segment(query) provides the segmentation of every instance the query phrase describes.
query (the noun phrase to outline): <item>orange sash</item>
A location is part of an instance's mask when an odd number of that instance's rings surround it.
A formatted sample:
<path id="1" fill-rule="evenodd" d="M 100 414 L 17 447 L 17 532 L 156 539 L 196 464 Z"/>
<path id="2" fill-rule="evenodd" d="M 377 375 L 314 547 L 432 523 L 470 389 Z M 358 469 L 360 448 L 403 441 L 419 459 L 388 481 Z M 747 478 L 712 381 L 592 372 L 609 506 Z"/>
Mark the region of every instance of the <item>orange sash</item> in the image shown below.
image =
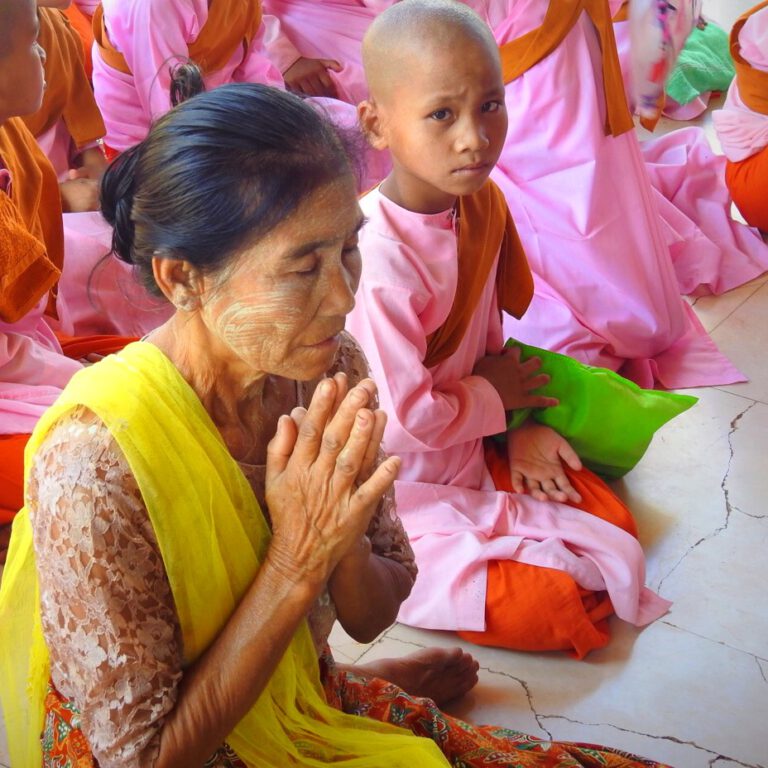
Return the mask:
<path id="1" fill-rule="evenodd" d="M 196 40 L 189 44 L 187 56 L 202 69 L 204 74 L 221 70 L 230 60 L 239 46 L 248 47 L 260 28 L 261 22 L 261 4 L 259 0 L 210 0 L 208 17 Z M 103 14 L 103 8 L 100 4 L 94 13 L 93 22 L 94 38 L 105 64 L 130 76 L 131 72 L 123 55 L 115 49 L 108 37 Z"/>
<path id="2" fill-rule="evenodd" d="M 739 41 L 739 33 L 750 16 L 768 6 L 768 0 L 765 0 L 745 13 L 735 22 L 730 35 L 730 50 L 735 66 L 738 89 L 740 97 L 749 108 L 758 113 L 768 115 L 768 73 L 754 68 L 742 57 Z"/>
<path id="3" fill-rule="evenodd" d="M 47 86 L 45 90 L 41 108 L 36 113 L 24 117 L 24 121 L 33 135 L 38 136 L 52 127 L 63 117 L 69 132 L 78 148 L 103 137 L 107 133 L 84 67 L 82 43 L 63 12 L 50 8 L 41 8 L 38 12 L 40 27 L 38 41 L 46 53 L 45 73 Z"/>
<path id="4" fill-rule="evenodd" d="M 92 75 L 92 48 L 94 40 L 93 36 L 92 21 L 91 17 L 86 15 L 73 1 L 70 6 L 63 10 L 72 27 L 77 33 L 81 40 L 83 49 L 85 71 L 90 82 Z"/>
<path id="5" fill-rule="evenodd" d="M 629 0 L 626 0 L 622 5 L 617 12 L 613 17 L 612 22 L 618 22 L 627 21 L 629 17 Z"/>
<path id="6" fill-rule="evenodd" d="M 4 279 L 2 285 L 3 315 L 22 317 L 48 289 L 52 289 L 46 313 L 55 317 L 55 288 L 51 281 L 51 274 L 55 283 L 63 264 L 64 245 L 63 220 L 58 180 L 52 166 L 21 119 L 15 116 L 0 126 L 0 165 L 4 164 L 11 176 L 10 202 L 14 205 L 18 216 L 12 217 L 9 209 L 6 205 L 4 222 L 18 233 L 23 231 L 44 245 L 44 249 L 32 248 L 28 238 L 3 239 L 0 261 L 0 269 L 5 277 L 6 270 L 15 275 L 7 285 Z M 20 258 L 27 258 L 27 266 L 21 270 L 13 265 Z"/>
<path id="7" fill-rule="evenodd" d="M 628 107 L 607 0 L 550 0 L 543 22 L 539 27 L 501 46 L 500 51 L 504 81 L 508 83 L 519 77 L 549 55 L 560 45 L 579 19 L 582 11 L 586 11 L 596 28 L 600 39 L 602 52 L 603 80 L 606 104 L 606 135 L 618 136 L 634 128 L 634 123 Z"/>
<path id="8" fill-rule="evenodd" d="M 495 278 L 499 307 L 518 318 L 525 312 L 533 296 L 533 280 L 524 251 L 502 192 L 490 179 L 477 193 L 459 198 L 458 273 L 458 289 L 449 314 L 443 325 L 429 336 L 424 366 L 431 367 L 451 356 L 459 346 L 477 306 L 480 297 L 485 288 L 497 256 L 499 260 Z"/>

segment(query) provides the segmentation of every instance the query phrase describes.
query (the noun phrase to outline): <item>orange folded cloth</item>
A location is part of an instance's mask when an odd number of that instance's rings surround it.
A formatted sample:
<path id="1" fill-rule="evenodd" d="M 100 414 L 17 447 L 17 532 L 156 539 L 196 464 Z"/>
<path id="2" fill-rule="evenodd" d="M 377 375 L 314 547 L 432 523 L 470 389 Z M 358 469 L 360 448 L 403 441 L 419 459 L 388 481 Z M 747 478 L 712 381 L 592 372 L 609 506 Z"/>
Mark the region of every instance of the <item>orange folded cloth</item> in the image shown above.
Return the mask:
<path id="1" fill-rule="evenodd" d="M 726 183 L 733 199 L 747 223 L 758 228 L 764 232 L 768 232 L 768 146 L 761 151 L 739 162 L 726 161 Z"/>
<path id="2" fill-rule="evenodd" d="M 510 561 L 490 561 L 488 567 L 486 602 L 486 628 L 484 632 L 460 631 L 459 636 L 475 644 L 530 651 L 566 650 L 579 659 L 591 651 L 605 646 L 611 638 L 607 618 L 614 613 L 607 592 L 593 592 L 579 587 L 570 575 L 557 570 Z M 603 481 L 587 469 L 576 472 L 566 468 L 566 472 L 573 486 L 582 495 L 582 503 L 570 505 L 595 515 L 637 536 L 636 526 L 630 512 Z M 497 489 L 510 492 L 512 488 L 505 448 L 489 442 L 486 447 L 486 461 Z"/>
<path id="3" fill-rule="evenodd" d="M 0 435 L 0 525 L 9 524 L 23 505 L 24 450 L 30 437 L 27 433 L 14 435 Z"/>

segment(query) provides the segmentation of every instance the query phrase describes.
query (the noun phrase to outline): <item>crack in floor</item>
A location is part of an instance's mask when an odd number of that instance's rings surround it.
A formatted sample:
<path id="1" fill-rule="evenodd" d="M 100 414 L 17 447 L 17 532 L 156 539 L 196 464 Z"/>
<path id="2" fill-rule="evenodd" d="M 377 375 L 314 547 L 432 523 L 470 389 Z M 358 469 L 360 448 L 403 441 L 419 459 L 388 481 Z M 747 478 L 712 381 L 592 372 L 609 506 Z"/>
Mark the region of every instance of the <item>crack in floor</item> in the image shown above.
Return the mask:
<path id="1" fill-rule="evenodd" d="M 488 667 L 482 667 L 479 668 L 490 673 L 500 675 L 510 679 L 518 683 L 523 689 L 527 698 L 529 708 L 538 726 L 547 736 L 550 741 L 554 740 L 552 734 L 544 725 L 541 721 L 538 713 L 534 705 L 532 692 L 527 682 L 508 673 Z"/>
<path id="2" fill-rule="evenodd" d="M 752 652 L 729 644 L 721 640 L 715 639 L 692 630 L 688 628 L 677 625 L 668 620 L 660 619 L 658 623 L 663 624 L 681 632 L 688 634 L 706 641 L 723 647 L 736 653 L 744 654 L 754 659 L 759 665 L 763 660 L 768 664 L 768 659 L 763 659 Z"/>
<path id="3" fill-rule="evenodd" d="M 745 768 L 765 768 L 757 764 L 747 763 L 702 746 L 693 741 L 683 739 L 673 736 L 659 735 L 638 731 L 609 723 L 603 723 L 585 722 L 562 715 L 550 714 L 542 714 L 540 717 L 548 719 L 559 719 L 564 720 L 573 724 L 591 727 L 602 727 L 614 729 L 622 732 L 640 736 L 656 740 L 672 742 L 684 746 L 689 746 L 713 756 L 710 765 L 715 761 L 723 759 L 730 761 Z"/>
<path id="4" fill-rule="evenodd" d="M 688 556 L 703 543 L 713 539 L 728 528 L 731 515 L 734 509 L 730 502 L 730 492 L 727 486 L 729 476 L 734 456 L 733 436 L 738 429 L 740 420 L 753 408 L 758 404 L 753 400 L 747 407 L 736 415 L 730 423 L 730 429 L 727 436 L 729 454 L 726 469 L 720 484 L 725 504 L 725 518 L 724 523 L 710 533 L 702 537 L 689 547 L 667 573 L 659 582 L 657 591 L 661 592 L 664 582 L 671 577 Z"/>
<path id="5" fill-rule="evenodd" d="M 762 678 L 764 682 L 768 683 L 768 677 L 766 672 L 766 668 L 763 666 L 765 662 L 759 658 L 755 657 L 755 660 L 757 664 Z M 768 667 L 768 663 L 766 663 L 766 667 Z"/>

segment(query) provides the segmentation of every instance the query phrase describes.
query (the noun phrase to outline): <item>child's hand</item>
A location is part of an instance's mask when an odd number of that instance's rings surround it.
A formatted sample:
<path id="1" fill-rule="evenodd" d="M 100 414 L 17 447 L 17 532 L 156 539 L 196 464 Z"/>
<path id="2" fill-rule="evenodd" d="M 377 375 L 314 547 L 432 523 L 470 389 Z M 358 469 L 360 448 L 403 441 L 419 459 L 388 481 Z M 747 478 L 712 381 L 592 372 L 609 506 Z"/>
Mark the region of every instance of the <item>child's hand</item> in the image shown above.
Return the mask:
<path id="1" fill-rule="evenodd" d="M 507 450 L 513 490 L 518 493 L 529 492 L 533 498 L 544 501 L 549 500 L 560 502 L 581 502 L 581 497 L 571 484 L 563 469 L 563 463 L 574 470 L 580 470 L 582 466 L 580 459 L 565 439 L 549 427 L 529 422 L 507 433 Z"/>
<path id="2" fill-rule="evenodd" d="M 548 383 L 551 378 L 546 374 L 536 374 L 541 366 L 541 360 L 537 357 L 533 357 L 521 364 L 520 359 L 521 349 L 517 347 L 505 348 L 499 355 L 488 355 L 478 361 L 473 370 L 473 374 L 486 378 L 498 392 L 502 400 L 505 411 L 524 408 L 538 408 L 554 406 L 560 402 L 555 398 L 532 394 L 532 391 Z"/>
<path id="3" fill-rule="evenodd" d="M 100 181 L 108 164 L 108 163 L 101 149 L 91 147 L 83 151 L 80 160 L 80 168 L 76 170 L 78 173 L 77 178 L 88 178 L 96 181 Z"/>
<path id="4" fill-rule="evenodd" d="M 301 57 L 283 73 L 285 84 L 289 90 L 311 96 L 324 96 L 337 98 L 336 86 L 326 70 L 341 71 L 342 67 L 338 61 L 327 59 L 314 59 Z"/>
<path id="5" fill-rule="evenodd" d="M 69 178 L 59 184 L 63 212 L 82 212 L 99 210 L 99 182 L 87 177 L 87 172 L 82 169 L 69 170 Z"/>

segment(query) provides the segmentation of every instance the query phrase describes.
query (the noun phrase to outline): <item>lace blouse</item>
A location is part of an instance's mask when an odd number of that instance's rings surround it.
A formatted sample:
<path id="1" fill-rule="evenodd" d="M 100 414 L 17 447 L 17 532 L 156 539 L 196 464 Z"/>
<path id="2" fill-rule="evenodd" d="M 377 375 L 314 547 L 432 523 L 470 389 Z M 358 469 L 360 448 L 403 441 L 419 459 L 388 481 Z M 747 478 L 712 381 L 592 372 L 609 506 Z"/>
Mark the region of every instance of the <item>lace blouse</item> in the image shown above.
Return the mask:
<path id="1" fill-rule="evenodd" d="M 80 711 L 82 729 L 101 768 L 129 768 L 152 765 L 158 751 L 163 719 L 175 704 L 183 674 L 182 641 L 171 590 L 148 514 L 128 463 L 105 425 L 91 412 L 81 406 L 58 421 L 33 457 L 27 493 L 39 574 L 43 630 L 50 653 L 52 683 Z M 415 578 L 416 570 L 413 554 L 390 495 L 383 500 L 367 531 L 375 553 L 402 563 Z M 325 647 L 337 614 L 327 589 L 307 616 L 318 653 Z M 331 374 L 344 369 L 353 385 L 367 374 L 367 364 L 355 342 L 345 336 Z M 265 511 L 263 467 L 240 465 Z M 297 386 L 297 404 L 309 401 L 311 385 L 301 384 Z"/>

